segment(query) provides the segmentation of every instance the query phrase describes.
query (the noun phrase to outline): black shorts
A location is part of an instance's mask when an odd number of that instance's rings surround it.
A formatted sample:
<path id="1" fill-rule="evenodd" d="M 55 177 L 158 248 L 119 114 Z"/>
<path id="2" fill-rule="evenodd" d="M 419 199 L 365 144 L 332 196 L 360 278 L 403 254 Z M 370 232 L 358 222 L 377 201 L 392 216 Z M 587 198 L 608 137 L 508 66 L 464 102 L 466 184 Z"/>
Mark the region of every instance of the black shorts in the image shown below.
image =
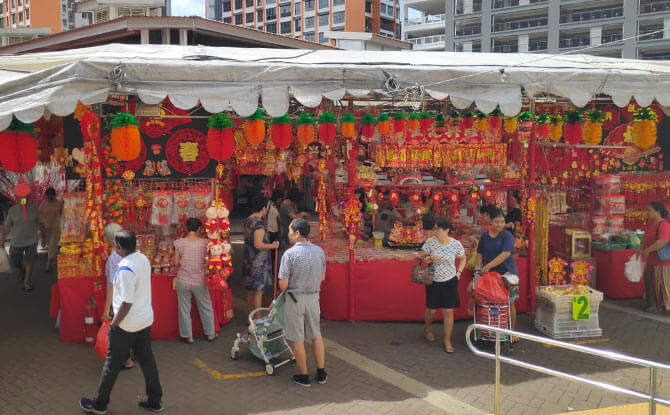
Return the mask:
<path id="1" fill-rule="evenodd" d="M 20 269 L 23 268 L 23 264 L 31 264 L 35 262 L 37 255 L 37 245 L 31 245 L 23 247 L 16 247 L 10 246 L 10 250 L 9 255 L 11 261 L 15 267 Z"/>
<path id="2" fill-rule="evenodd" d="M 450 309 L 458 308 L 460 305 L 460 300 L 458 290 L 458 278 L 454 277 L 447 281 L 443 282 L 434 282 L 430 285 L 426 285 L 426 306 L 430 309 L 439 309 L 443 308 Z"/>

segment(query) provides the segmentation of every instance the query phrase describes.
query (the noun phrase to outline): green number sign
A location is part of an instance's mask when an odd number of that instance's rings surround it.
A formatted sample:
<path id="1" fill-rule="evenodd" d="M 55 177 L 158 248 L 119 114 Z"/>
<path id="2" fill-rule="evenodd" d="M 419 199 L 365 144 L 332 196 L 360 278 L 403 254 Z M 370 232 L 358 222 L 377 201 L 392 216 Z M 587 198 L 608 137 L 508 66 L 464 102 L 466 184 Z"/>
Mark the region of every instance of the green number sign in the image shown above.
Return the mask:
<path id="1" fill-rule="evenodd" d="M 586 295 L 575 295 L 572 299 L 573 306 L 572 311 L 573 320 L 590 320 L 590 306 L 589 297 Z"/>

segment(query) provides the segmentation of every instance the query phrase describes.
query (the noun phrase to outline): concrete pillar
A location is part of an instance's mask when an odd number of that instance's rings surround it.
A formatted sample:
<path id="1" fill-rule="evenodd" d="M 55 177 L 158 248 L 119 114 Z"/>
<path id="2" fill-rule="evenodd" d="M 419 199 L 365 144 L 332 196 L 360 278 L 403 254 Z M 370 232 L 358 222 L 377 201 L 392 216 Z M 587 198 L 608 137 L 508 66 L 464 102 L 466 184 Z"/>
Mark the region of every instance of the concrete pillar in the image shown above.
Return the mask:
<path id="1" fill-rule="evenodd" d="M 149 38 L 149 29 L 141 29 L 140 34 L 141 32 L 141 44 L 148 44 L 150 43 Z"/>
<path id="2" fill-rule="evenodd" d="M 598 26 L 594 27 L 590 27 L 590 46 L 596 46 L 601 45 L 602 41 L 602 27 Z"/>
<path id="3" fill-rule="evenodd" d="M 560 32 L 559 28 L 560 24 L 560 1 L 550 1 L 548 9 L 548 44 L 547 53 L 559 53 L 559 44 Z"/>
<path id="4" fill-rule="evenodd" d="M 518 52 L 528 52 L 529 50 L 529 35 L 527 34 L 522 34 L 518 36 Z"/>
<path id="5" fill-rule="evenodd" d="M 464 42 L 463 43 L 463 52 L 472 52 L 472 41 L 466 41 Z"/>
<path id="6" fill-rule="evenodd" d="M 455 49 L 454 41 L 455 37 L 455 0 L 445 0 L 445 51 L 454 51 Z"/>
<path id="7" fill-rule="evenodd" d="M 188 29 L 180 29 L 179 34 L 179 44 L 182 45 L 188 45 Z"/>
<path id="8" fill-rule="evenodd" d="M 636 50 L 637 41 L 635 37 L 637 35 L 638 25 L 637 17 L 639 11 L 638 0 L 624 0 L 623 5 L 623 14 L 624 18 L 623 31 L 623 38 L 625 39 L 630 38 L 623 42 L 623 47 L 622 58 L 636 58 L 637 54 L 637 48 Z"/>
<path id="9" fill-rule="evenodd" d="M 162 44 L 166 44 L 168 45 L 171 43 L 170 36 L 170 29 L 162 29 L 161 33 L 162 37 Z"/>
<path id="10" fill-rule="evenodd" d="M 469 14 L 473 12 L 473 0 L 464 0 L 464 4 L 463 11 L 464 14 Z"/>
<path id="11" fill-rule="evenodd" d="M 491 42 L 492 24 L 492 4 L 491 0 L 482 0 L 482 4 L 481 19 L 480 23 L 481 25 L 481 53 L 490 52 L 492 48 Z"/>

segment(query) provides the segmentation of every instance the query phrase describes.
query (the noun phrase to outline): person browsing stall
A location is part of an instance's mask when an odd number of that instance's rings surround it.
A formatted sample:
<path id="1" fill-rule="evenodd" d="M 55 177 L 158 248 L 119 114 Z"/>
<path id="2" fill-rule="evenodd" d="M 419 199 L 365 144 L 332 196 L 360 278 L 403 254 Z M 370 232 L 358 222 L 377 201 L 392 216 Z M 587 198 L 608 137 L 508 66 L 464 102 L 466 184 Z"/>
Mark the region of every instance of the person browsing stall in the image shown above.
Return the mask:
<path id="1" fill-rule="evenodd" d="M 280 214 L 281 232 L 281 246 L 283 250 L 289 247 L 290 241 L 288 236 L 289 230 L 289 225 L 292 220 L 299 218 L 307 219 L 307 212 L 297 212 L 297 204 L 302 197 L 302 192 L 295 188 L 292 188 L 288 191 L 286 199 L 282 203 L 279 209 Z"/>
<path id="2" fill-rule="evenodd" d="M 375 214 L 375 232 L 384 232 L 384 241 L 387 242 L 389 238 L 390 232 L 393 228 L 394 224 L 402 219 L 402 217 L 398 211 L 394 208 L 390 200 L 387 196 L 384 196 L 380 204 L 381 210 Z"/>
<path id="3" fill-rule="evenodd" d="M 435 339 L 432 330 L 432 322 L 438 309 L 442 309 L 444 330 L 444 346 L 447 353 L 451 354 L 455 352 L 451 339 L 454 322 L 454 309 L 460 307 L 460 300 L 458 290 L 458 283 L 466 263 L 465 251 L 461 243 L 449 235 L 453 229 L 451 222 L 443 218 L 439 218 L 435 226 L 435 236 L 428 239 L 421 248 L 425 255 L 424 262 L 433 264 L 434 268 L 433 283 L 426 286 L 426 309 L 424 315 L 424 328 L 426 341 L 434 343 Z"/>
<path id="4" fill-rule="evenodd" d="M 648 224 L 644 234 L 643 242 L 640 253 L 642 257 L 646 262 L 644 274 L 644 302 L 646 307 L 645 311 L 653 313 L 657 313 L 670 310 L 670 261 L 660 261 L 658 251 L 664 248 L 670 242 L 670 224 L 665 219 L 668 215 L 668 211 L 662 203 L 658 202 L 651 202 L 647 209 Z"/>
<path id="5" fill-rule="evenodd" d="M 290 223 L 288 236 L 294 245 L 283 254 L 279 271 L 279 288 L 289 296 L 285 300 L 286 339 L 292 343 L 299 374 L 293 376 L 293 382 L 301 386 L 307 387 L 311 386 L 307 368 L 306 352 L 304 342 L 311 339 L 317 368 L 316 379 L 319 384 L 325 384 L 327 380 L 327 374 L 325 370 L 325 350 L 320 328 L 320 314 L 319 295 L 321 284 L 325 279 L 326 267 L 325 254 L 319 246 L 313 244 L 307 239 L 310 232 L 310 225 L 305 219 L 297 218 Z"/>
<path id="6" fill-rule="evenodd" d="M 61 230 L 61 217 L 63 213 L 63 208 L 64 204 L 63 200 L 56 197 L 56 191 L 52 188 L 48 188 L 45 192 L 46 199 L 39 205 L 39 213 L 44 223 L 45 231 L 45 237 L 47 241 L 47 261 L 44 272 L 48 272 L 55 263 L 59 250 L 59 246 Z"/>

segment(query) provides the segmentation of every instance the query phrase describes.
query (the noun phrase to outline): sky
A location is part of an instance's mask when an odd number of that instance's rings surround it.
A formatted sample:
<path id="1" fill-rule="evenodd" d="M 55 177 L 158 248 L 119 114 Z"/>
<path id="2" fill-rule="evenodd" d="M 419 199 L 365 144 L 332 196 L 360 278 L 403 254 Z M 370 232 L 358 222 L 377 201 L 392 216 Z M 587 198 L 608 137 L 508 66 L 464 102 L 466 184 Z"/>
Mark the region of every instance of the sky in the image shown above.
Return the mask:
<path id="1" fill-rule="evenodd" d="M 204 17 L 205 11 L 205 0 L 172 0 L 171 5 L 172 12 L 172 16 L 199 16 Z"/>

